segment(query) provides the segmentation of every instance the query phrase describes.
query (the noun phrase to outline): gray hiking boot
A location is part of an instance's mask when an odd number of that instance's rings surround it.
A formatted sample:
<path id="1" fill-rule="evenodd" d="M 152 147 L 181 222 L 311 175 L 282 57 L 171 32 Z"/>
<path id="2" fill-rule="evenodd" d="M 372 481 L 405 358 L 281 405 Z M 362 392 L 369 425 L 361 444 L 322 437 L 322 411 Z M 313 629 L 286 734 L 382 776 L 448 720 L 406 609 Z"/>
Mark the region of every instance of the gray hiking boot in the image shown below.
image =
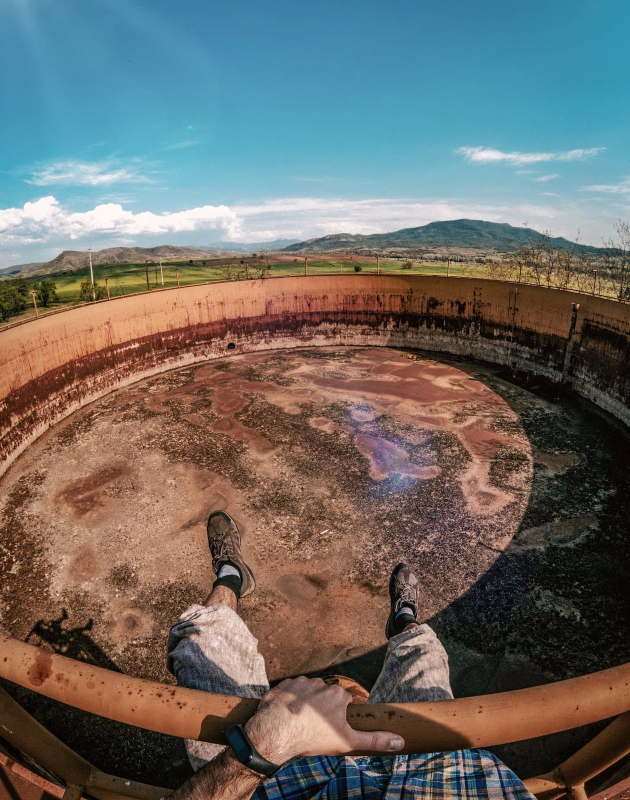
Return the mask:
<path id="1" fill-rule="evenodd" d="M 417 617 L 418 607 L 418 581 L 411 565 L 401 562 L 393 570 L 390 578 L 389 589 L 391 607 L 386 627 L 386 636 L 388 640 L 399 632 L 396 627 L 396 615 L 403 605 L 411 606 L 413 610 L 413 616 Z"/>
<path id="2" fill-rule="evenodd" d="M 235 566 L 240 572 L 242 579 L 240 594 L 241 598 L 251 594 L 254 590 L 256 585 L 254 575 L 243 559 L 241 552 L 241 536 L 236 524 L 228 513 L 221 511 L 216 511 L 209 516 L 207 527 L 208 542 L 212 557 L 213 569 L 217 576 L 221 567 L 227 564 Z"/>

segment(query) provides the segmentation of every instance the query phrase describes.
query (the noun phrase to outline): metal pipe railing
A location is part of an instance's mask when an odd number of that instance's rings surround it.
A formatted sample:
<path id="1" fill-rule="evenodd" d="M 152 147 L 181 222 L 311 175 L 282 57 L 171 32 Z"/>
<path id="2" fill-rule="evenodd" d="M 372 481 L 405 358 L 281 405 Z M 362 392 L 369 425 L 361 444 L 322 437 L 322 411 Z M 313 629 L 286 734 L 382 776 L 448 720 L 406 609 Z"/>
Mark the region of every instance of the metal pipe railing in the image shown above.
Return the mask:
<path id="1" fill-rule="evenodd" d="M 405 753 L 420 753 L 492 746 L 550 734 L 609 718 L 630 710 L 630 663 L 589 675 L 541 686 L 498 694 L 436 702 L 393 704 L 351 705 L 348 710 L 348 722 L 358 730 L 389 730 L 401 735 L 406 741 Z M 226 728 L 236 722 L 243 723 L 256 712 L 258 701 L 162 684 L 113 672 L 50 653 L 6 636 L 0 636 L 0 676 L 31 690 L 89 712 L 139 727 L 180 737 L 224 744 Z"/>
<path id="2" fill-rule="evenodd" d="M 630 753 L 630 711 L 621 715 L 583 747 L 551 772 L 529 780 L 526 783 L 530 791 L 542 800 L 556 800 L 569 790 L 574 797 L 584 791 L 584 784 Z"/>
<path id="3" fill-rule="evenodd" d="M 69 797 L 68 791 L 80 797 L 84 790 L 99 800 L 125 800 L 130 797 L 139 800 L 159 800 L 169 794 L 167 790 L 103 773 L 58 739 L 39 723 L 2 689 L 0 689 L 0 737 L 49 773 L 63 780 L 66 785 L 65 800 Z"/>

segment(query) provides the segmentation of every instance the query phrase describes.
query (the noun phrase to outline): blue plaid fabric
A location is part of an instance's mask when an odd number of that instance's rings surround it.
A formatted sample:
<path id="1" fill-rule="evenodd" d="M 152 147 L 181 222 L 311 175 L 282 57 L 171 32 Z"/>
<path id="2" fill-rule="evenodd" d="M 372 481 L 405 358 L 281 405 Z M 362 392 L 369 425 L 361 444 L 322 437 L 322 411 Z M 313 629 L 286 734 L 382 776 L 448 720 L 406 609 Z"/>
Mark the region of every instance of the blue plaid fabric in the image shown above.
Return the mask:
<path id="1" fill-rule="evenodd" d="M 328 757 L 300 758 L 288 763 L 278 775 L 262 783 L 253 796 L 257 800 L 345 800 L 349 798 L 364 798 L 370 800 L 464 800 L 475 798 L 494 799 L 532 800 L 532 796 L 519 778 L 491 753 L 483 750 L 464 750 L 452 752 L 390 757 Z"/>

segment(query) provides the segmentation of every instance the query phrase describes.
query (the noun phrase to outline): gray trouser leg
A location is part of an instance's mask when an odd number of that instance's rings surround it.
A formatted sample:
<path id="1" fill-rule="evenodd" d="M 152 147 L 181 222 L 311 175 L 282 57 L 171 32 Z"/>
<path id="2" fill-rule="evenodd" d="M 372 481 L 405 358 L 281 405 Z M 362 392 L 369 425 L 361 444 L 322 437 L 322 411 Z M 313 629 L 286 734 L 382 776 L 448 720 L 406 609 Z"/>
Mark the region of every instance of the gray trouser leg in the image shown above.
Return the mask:
<path id="1" fill-rule="evenodd" d="M 371 691 L 368 702 L 373 703 L 393 703 L 431 701 L 453 699 L 449 678 L 448 657 L 435 632 L 425 623 L 391 638 L 381 672 Z"/>
<path id="2" fill-rule="evenodd" d="M 167 649 L 167 667 L 175 675 L 178 685 L 210 692 L 260 699 L 269 689 L 264 660 L 258 652 L 256 640 L 238 614 L 225 606 L 210 606 L 192 605 L 182 614 L 169 633 Z M 192 766 L 196 771 L 223 750 L 224 746 L 187 740 L 186 745 Z"/>

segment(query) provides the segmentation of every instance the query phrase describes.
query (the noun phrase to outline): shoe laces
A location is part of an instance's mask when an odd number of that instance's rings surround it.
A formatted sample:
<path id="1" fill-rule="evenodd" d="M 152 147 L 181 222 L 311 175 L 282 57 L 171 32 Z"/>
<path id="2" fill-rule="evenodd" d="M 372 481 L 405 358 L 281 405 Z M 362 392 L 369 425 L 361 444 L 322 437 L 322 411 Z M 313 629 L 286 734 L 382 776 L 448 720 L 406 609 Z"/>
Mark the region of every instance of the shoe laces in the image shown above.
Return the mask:
<path id="1" fill-rule="evenodd" d="M 397 601 L 396 605 L 398 610 L 404 605 L 410 605 L 417 609 L 417 590 L 408 582 L 405 581 L 400 584 L 397 593 Z"/>
<path id="2" fill-rule="evenodd" d="M 216 562 L 227 559 L 232 561 L 236 553 L 236 549 L 232 540 L 231 532 L 228 528 L 225 532 L 215 532 L 212 537 L 212 544 L 214 552 L 214 562 Z"/>

